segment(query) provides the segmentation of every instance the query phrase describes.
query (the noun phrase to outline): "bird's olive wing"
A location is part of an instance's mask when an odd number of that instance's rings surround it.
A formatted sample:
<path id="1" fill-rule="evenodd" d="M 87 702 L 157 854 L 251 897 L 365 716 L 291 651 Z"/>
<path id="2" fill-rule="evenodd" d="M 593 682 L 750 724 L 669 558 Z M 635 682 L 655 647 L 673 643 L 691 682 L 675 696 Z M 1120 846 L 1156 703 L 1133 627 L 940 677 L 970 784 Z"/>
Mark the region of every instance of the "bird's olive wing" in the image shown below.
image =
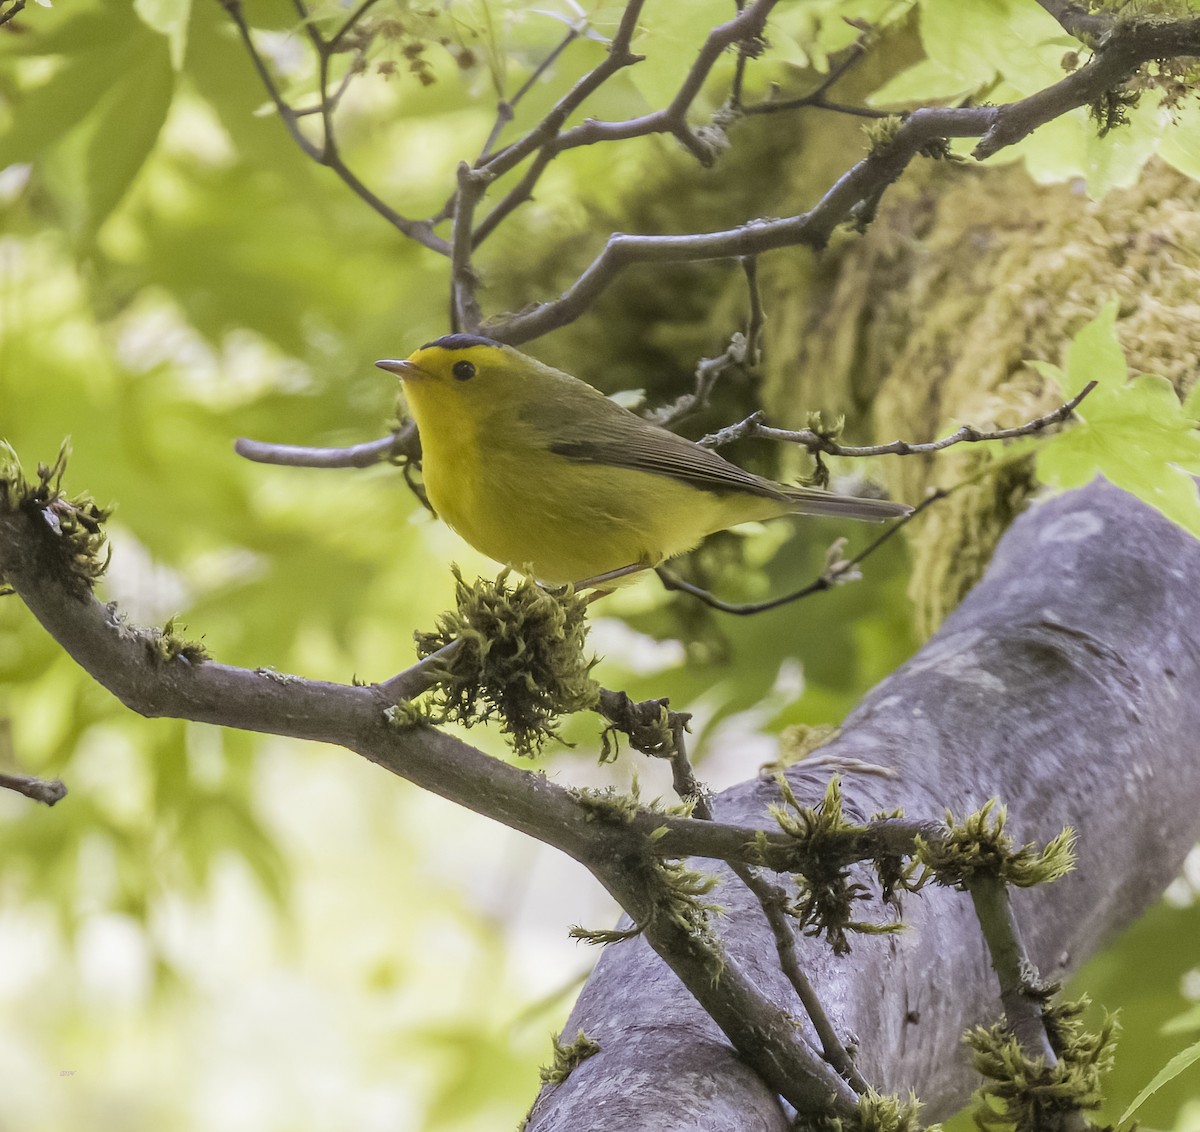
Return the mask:
<path id="1" fill-rule="evenodd" d="M 706 491 L 719 492 L 737 491 L 779 500 L 788 498 L 770 482 L 729 462 L 714 452 L 666 430 L 651 424 L 609 401 L 616 413 L 590 414 L 584 428 L 574 428 L 551 440 L 549 446 L 552 452 L 577 461 L 623 468 L 666 476 Z"/>

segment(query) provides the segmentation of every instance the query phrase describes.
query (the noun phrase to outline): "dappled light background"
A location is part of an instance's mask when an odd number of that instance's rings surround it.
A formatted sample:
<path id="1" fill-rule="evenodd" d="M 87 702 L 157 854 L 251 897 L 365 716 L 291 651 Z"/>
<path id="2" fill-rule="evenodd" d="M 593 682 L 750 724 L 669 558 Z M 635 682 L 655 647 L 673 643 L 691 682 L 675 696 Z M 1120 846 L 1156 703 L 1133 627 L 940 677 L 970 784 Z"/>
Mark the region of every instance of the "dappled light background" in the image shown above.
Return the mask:
<path id="1" fill-rule="evenodd" d="M 113 505 L 111 566 L 99 592 L 139 624 L 174 623 L 224 662 L 337 681 L 385 679 L 414 662 L 413 636 L 453 599 L 452 561 L 469 576 L 497 571 L 421 510 L 395 467 L 331 471 L 253 466 L 232 453 L 238 435 L 289 444 L 346 445 L 383 436 L 397 411 L 395 385 L 370 364 L 447 332 L 446 262 L 399 236 L 289 141 L 219 3 L 76 1 L 29 9 L 0 39 L 0 432 L 31 470 L 71 437 L 67 485 Z M 0 601 L 0 769 L 65 779 L 71 794 L 52 811 L 0 791 L 0 1130 L 466 1130 L 514 1126 L 535 1095 L 540 1065 L 595 954 L 566 937 L 568 926 L 610 927 L 618 911 L 581 865 L 426 794 L 344 751 L 135 716 L 85 676 L 12 599 Z M 600 682 L 692 712 L 698 771 L 715 788 L 751 776 L 818 726 L 835 726 L 859 697 L 916 648 L 899 546 L 871 558 L 865 580 L 759 619 L 720 619 L 666 596 L 651 578 L 603 601 L 592 618 Z M 360 176 L 411 216 L 434 212 L 491 127 L 498 92 L 510 93 L 580 16 L 575 6 L 472 3 L 418 11 L 397 6 L 397 26 L 342 102 L 342 148 Z M 1196 869 L 1162 907 L 1084 979 L 1107 1005 L 1128 1007 L 1115 1103 L 1127 1102 L 1180 1043 L 1158 1029 L 1196 1026 Z M 515 227 L 496 238 L 495 273 L 510 287 L 531 233 L 595 248 L 639 183 L 679 159 L 670 143 L 645 139 L 614 151 L 578 151 L 552 169 Z M 784 591 L 815 576 L 839 527 L 810 521 L 720 535 L 695 565 L 737 599 Z M 637 372 L 638 345 L 618 325 L 593 323 L 533 349 L 609 390 L 648 389 L 650 399 L 683 393 L 697 350 L 719 353 L 738 320 L 697 325 L 674 374 Z M 653 58 L 608 85 L 589 112 L 619 119 L 664 103 L 685 69 L 700 28 L 727 17 L 728 4 L 659 5 L 638 48 Z M 598 766 L 599 717 L 572 719 L 540 768 L 564 784 L 639 783 L 644 796 L 669 795 L 669 774 L 636 755 Z M 853 39 L 835 3 L 783 6 L 775 66 L 826 66 L 802 41 L 834 50 Z M 263 51 L 293 94 L 312 84 L 311 60 L 289 3 L 247 3 Z M 622 6 L 588 5 L 590 28 L 528 94 L 519 122 L 534 122 L 601 53 Z M 1200 1106 L 1181 1079 L 1145 1112 L 1162 1127 L 1200 1129 Z M 475 731 L 469 740 L 509 758 L 499 736 Z M 715 293 L 728 277 L 716 266 L 694 270 Z M 879 2 L 857 5 L 864 19 L 907 7 Z M 652 344 L 657 357 L 675 348 L 668 334 Z"/>

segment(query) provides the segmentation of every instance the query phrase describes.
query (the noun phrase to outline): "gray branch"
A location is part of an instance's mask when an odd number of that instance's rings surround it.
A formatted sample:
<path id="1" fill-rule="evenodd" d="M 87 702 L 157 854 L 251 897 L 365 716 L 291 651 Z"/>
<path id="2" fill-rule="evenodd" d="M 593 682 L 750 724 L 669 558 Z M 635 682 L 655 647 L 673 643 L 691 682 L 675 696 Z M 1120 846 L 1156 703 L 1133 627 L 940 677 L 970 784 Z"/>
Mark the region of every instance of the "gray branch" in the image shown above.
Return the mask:
<path id="1" fill-rule="evenodd" d="M 902 805 L 911 819 L 940 820 L 948 806 L 964 814 L 996 795 L 1009 805 L 1009 830 L 1019 841 L 1046 841 L 1068 824 L 1078 829 L 1078 870 L 1061 881 L 1011 897 L 1029 955 L 1048 979 L 1064 978 L 1147 907 L 1172 878 L 1200 832 L 1200 698 L 1190 694 L 1200 676 L 1200 542 L 1123 492 L 1099 483 L 1034 507 L 1007 533 L 985 578 L 918 655 L 867 696 L 834 741 L 788 773 L 798 797 L 815 804 L 831 773 L 842 773 L 848 812 L 862 815 Z M 645 944 L 638 938 L 608 946 L 564 1030 L 583 1030 L 602 1047 L 562 1084 L 543 1090 L 528 1131 L 626 1129 L 782 1132 L 789 1127 L 784 1109 Z M 858 1035 L 858 1070 L 879 1089 L 916 1089 L 932 1121 L 963 1104 L 976 1082 L 960 1038 L 967 1026 L 1002 1016 L 996 983 L 969 896 L 931 887 L 905 900 L 906 933 L 855 940 L 853 954 L 840 960 L 811 938 L 795 943 L 805 971 L 831 1012 L 838 1033 Z M 783 1004 L 793 995 L 755 897 L 727 875 L 711 897 L 728 909 L 719 922 L 724 945 L 766 995 Z M 768 827 L 764 808 L 775 796 L 771 782 L 749 781 L 717 796 L 713 808 L 719 823 Z"/>

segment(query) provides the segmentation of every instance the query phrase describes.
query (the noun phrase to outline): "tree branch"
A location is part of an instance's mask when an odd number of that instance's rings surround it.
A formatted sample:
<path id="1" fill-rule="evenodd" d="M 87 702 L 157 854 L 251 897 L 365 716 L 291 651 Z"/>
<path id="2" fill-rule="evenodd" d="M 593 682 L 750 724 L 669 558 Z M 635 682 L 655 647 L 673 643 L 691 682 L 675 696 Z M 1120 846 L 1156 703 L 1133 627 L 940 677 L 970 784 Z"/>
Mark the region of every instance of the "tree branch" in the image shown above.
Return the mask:
<path id="1" fill-rule="evenodd" d="M 2 26 L 11 20 L 25 8 L 27 0 L 13 0 L 11 5 L 6 11 L 0 11 L 0 26 Z"/>
<path id="2" fill-rule="evenodd" d="M 8 789 L 33 800 L 51 807 L 67 795 L 67 787 L 60 779 L 44 780 L 31 776 L 15 774 L 0 773 L 0 789 Z"/>
<path id="3" fill-rule="evenodd" d="M 1175 874 L 1200 829 L 1200 700 L 1182 692 L 1200 680 L 1200 542 L 1127 494 L 1100 483 L 1031 508 L 1004 536 L 987 576 L 916 656 L 869 694 L 815 760 L 800 761 L 785 773 L 798 798 L 820 800 L 830 763 L 842 763 L 847 811 L 864 815 L 902 805 L 911 820 L 969 811 L 995 795 L 1007 802 L 1017 840 L 1045 841 L 1068 823 L 1079 831 L 1078 869 L 1051 886 L 1012 894 L 1030 957 L 1052 981 L 1064 978 L 1147 906 Z M 583 1028 L 603 1049 L 533 1107 L 528 1132 L 598 1132 L 602 1128 L 720 1127 L 728 1132 L 782 1132 L 791 1125 L 785 1114 L 639 939 L 608 947 L 565 1028 Z M 797 939 L 800 965 L 828 1007 L 837 1033 L 864 1036 L 855 1064 L 864 1077 L 890 1090 L 916 1089 L 933 1121 L 959 1108 L 978 1081 L 960 1044 L 967 1026 L 995 1021 L 1000 1007 L 971 905 L 954 892 L 929 886 L 905 901 L 904 934 L 856 938 L 851 956 L 836 959 L 821 941 Z M 726 872 L 719 889 L 723 940 L 767 996 L 785 1003 L 796 993 L 780 967 L 776 942 L 752 894 Z M 753 780 L 718 795 L 712 809 L 724 826 L 758 826 L 775 784 Z M 687 833 L 733 849 L 742 834 L 724 828 Z M 637 1090 L 619 1088 L 633 1074 Z"/>
<path id="4" fill-rule="evenodd" d="M 1092 380 L 1075 396 L 1052 411 L 1016 427 L 984 431 L 965 424 L 947 436 L 935 441 L 915 443 L 899 439 L 884 444 L 864 446 L 848 446 L 835 442 L 828 436 L 810 429 L 792 431 L 772 428 L 763 424 L 761 412 L 756 412 L 742 421 L 701 438 L 699 442 L 702 446 L 717 448 L 743 438 L 762 438 L 797 444 L 814 453 L 844 457 L 930 454 L 960 443 L 1003 441 L 1036 434 L 1055 424 L 1065 422 L 1078 406 L 1098 385 Z"/>
<path id="5" fill-rule="evenodd" d="M 781 219 L 752 221 L 728 230 L 699 234 L 655 236 L 615 233 L 585 271 L 558 298 L 491 321 L 488 334 L 513 345 L 536 338 L 577 319 L 624 269 L 636 264 L 693 262 L 748 256 L 795 245 L 824 248 L 836 226 L 859 216 L 869 217 L 887 187 L 899 177 L 913 158 L 953 137 L 980 137 L 972 155 L 980 161 L 1023 139 L 1040 126 L 1076 108 L 1090 104 L 1131 78 L 1146 61 L 1200 54 L 1200 23 L 1200 19 L 1132 22 L 1109 35 L 1087 64 L 1044 90 L 1017 101 L 999 106 L 918 109 L 905 117 L 888 142 L 881 144 L 837 180 L 810 211 Z M 561 151 L 569 137 L 576 144 L 634 135 L 632 123 L 619 123 L 610 129 L 587 123 L 559 139 L 556 145 Z"/>
<path id="6" fill-rule="evenodd" d="M 846 52 L 845 56 L 835 65 L 818 85 L 806 95 L 782 100 L 772 90 L 772 96 L 760 102 L 746 106 L 734 104 L 743 115 L 750 116 L 789 111 L 804 108 L 827 109 L 862 117 L 883 118 L 888 116 L 888 112 L 868 108 L 852 107 L 830 101 L 827 96 L 832 87 L 866 55 L 868 35 L 864 33 Z"/>
<path id="7" fill-rule="evenodd" d="M 1070 34 L 1089 46 L 1094 44 L 1114 27 L 1115 19 L 1111 13 L 1091 13 L 1087 4 L 1076 3 L 1071 0 L 1037 0 L 1038 4 L 1045 10 Z"/>
<path id="8" fill-rule="evenodd" d="M 259 463 L 287 466 L 321 468 L 360 468 L 372 466 L 397 456 L 411 457 L 410 445 L 401 433 L 343 448 L 330 448 L 282 445 L 240 438 L 235 443 L 235 452 L 246 459 Z"/>
<path id="9" fill-rule="evenodd" d="M 997 976 L 1001 1001 L 1009 1028 L 1030 1056 L 1040 1057 L 1050 1066 L 1058 1062 L 1043 1020 L 1042 999 L 1031 995 L 1030 981 L 1036 972 L 1022 945 L 1020 927 L 1014 914 L 1005 882 L 997 876 L 981 874 L 970 880 L 968 888 L 988 949 L 993 969 Z"/>

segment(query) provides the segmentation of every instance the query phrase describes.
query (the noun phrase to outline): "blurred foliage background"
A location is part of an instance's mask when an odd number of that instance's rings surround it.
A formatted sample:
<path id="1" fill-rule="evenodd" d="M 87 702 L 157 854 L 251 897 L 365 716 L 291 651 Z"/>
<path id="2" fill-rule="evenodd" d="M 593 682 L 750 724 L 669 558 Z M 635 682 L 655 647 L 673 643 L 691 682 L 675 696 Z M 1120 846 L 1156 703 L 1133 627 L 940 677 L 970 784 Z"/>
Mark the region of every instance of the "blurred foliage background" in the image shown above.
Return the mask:
<path id="1" fill-rule="evenodd" d="M 178 617 L 222 661 L 344 681 L 383 679 L 413 662 L 412 638 L 452 597 L 451 560 L 469 573 L 495 571 L 420 509 L 395 469 L 320 471 L 248 465 L 231 451 L 237 435 L 294 444 L 347 445 L 385 433 L 396 391 L 370 364 L 446 332 L 446 261 L 403 239 L 290 141 L 217 0 L 64 0 L 30 8 L 0 29 L 0 430 L 31 468 L 74 438 L 67 485 L 117 505 L 104 595 L 142 624 Z M 580 866 L 410 788 L 346 752 L 132 715 L 76 668 L 15 599 L 0 602 L 0 768 L 66 779 L 72 793 L 52 811 L 0 794 L 0 1129 L 478 1129 L 513 1126 L 532 1099 L 550 1041 L 594 956 L 566 938 L 567 925 L 608 926 L 617 910 Z M 714 787 L 755 774 L 789 725 L 831 725 L 916 647 L 900 547 L 871 559 L 866 581 L 759 619 L 717 619 L 644 583 L 606 601 L 592 628 L 602 683 L 693 711 L 699 769 Z M 412 217 L 436 211 L 492 126 L 497 97 L 510 95 L 575 23 L 587 28 L 523 100 L 513 132 L 536 121 L 603 52 L 621 4 L 381 3 L 389 22 L 341 106 L 341 146 L 361 179 Z M 747 177 L 746 164 L 701 171 L 661 138 L 572 152 L 482 255 L 492 312 L 547 296 L 570 279 L 614 227 L 691 231 L 778 210 L 792 183 L 774 124 L 733 139 L 779 175 Z M 1066 41 L 1031 0 L 813 1 L 781 4 L 753 82 L 816 79 L 858 34 L 843 16 L 891 29 L 887 49 L 858 82 L 892 100 L 1025 93 L 1055 79 Z M 686 391 L 697 356 L 719 352 L 745 318 L 731 267 L 714 265 L 661 274 L 633 273 L 588 318 L 533 349 L 610 391 L 641 390 L 651 404 Z M 1087 970 L 1082 980 L 1127 1026 L 1113 1087 L 1117 1112 L 1196 1028 L 1199 865 L 1160 908 Z M 1132 182 L 1152 153 L 1194 176 L 1195 133 L 1148 110 L 1106 148 L 1075 115 L 1015 153 L 1042 180 L 1085 176 L 1093 194 Z M 734 598 L 778 592 L 816 574 L 836 529 L 811 522 L 716 537 L 688 567 Z M 729 16 L 729 3 L 649 4 L 635 48 L 649 58 L 605 86 L 586 112 L 619 119 L 665 103 L 708 27 Z M 295 8 L 281 0 L 251 0 L 244 11 L 285 91 L 300 98 L 314 78 Z M 544 769 L 564 783 L 642 780 L 645 794 L 670 791 L 661 767 L 595 764 L 599 720 L 575 719 Z M 1157 1127 L 1200 1130 L 1200 1086 L 1193 1071 L 1159 1094 L 1142 1114 Z M 694 432 L 744 416 L 763 393 L 756 374 L 724 387 Z M 808 165 L 834 175 L 862 152 L 856 123 L 839 121 Z M 811 407 L 849 413 L 852 434 L 865 406 L 844 390 Z M 315 13 L 335 25 L 349 9 L 331 0 Z M 714 106 L 734 64 L 730 56 L 714 77 Z M 495 736 L 469 738 L 504 756 Z"/>

